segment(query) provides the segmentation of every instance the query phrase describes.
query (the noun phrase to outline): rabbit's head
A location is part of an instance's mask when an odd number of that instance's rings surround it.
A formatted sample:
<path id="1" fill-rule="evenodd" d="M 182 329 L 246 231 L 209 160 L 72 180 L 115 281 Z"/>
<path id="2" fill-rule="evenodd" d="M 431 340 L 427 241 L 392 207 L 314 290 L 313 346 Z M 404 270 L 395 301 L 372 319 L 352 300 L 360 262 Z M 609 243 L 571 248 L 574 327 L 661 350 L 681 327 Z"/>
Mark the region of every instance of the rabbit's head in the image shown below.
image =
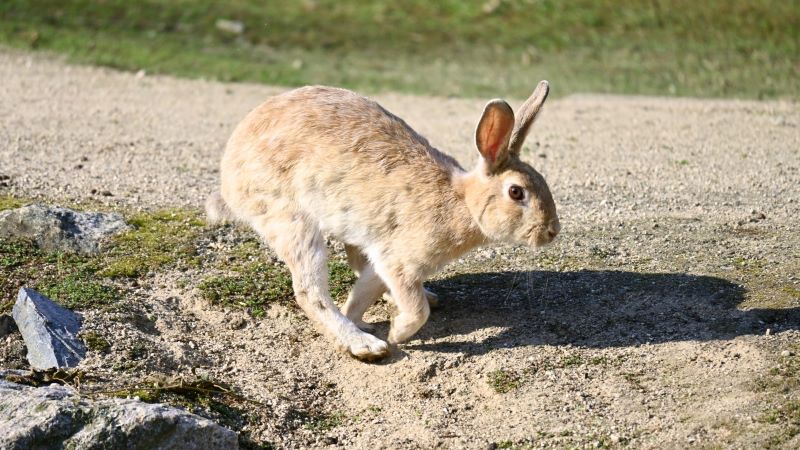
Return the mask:
<path id="1" fill-rule="evenodd" d="M 547 81 L 542 81 L 520 109 L 516 120 L 511 108 L 504 100 L 492 100 L 486 105 L 476 130 L 476 143 L 480 156 L 477 167 L 468 174 L 464 181 L 464 197 L 472 216 L 486 236 L 492 240 L 527 244 L 531 246 L 542 246 L 552 241 L 561 229 L 554 202 L 548 186 L 542 176 L 528 164 L 520 160 L 520 152 L 526 136 L 548 94 L 549 88 Z"/>

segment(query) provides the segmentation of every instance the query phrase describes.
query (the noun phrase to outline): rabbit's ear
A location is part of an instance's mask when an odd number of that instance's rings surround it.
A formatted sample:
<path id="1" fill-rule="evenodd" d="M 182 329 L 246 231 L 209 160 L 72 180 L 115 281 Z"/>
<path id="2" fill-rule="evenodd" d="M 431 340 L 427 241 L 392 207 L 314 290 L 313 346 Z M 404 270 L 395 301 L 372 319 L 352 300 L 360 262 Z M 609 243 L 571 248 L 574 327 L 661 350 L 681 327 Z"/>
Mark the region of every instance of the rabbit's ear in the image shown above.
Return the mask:
<path id="1" fill-rule="evenodd" d="M 539 112 L 549 93 L 549 83 L 544 80 L 539 82 L 535 90 L 525 103 L 518 109 L 517 119 L 510 141 L 509 148 L 511 153 L 515 154 L 519 154 L 530 127 L 535 120 Z"/>
<path id="2" fill-rule="evenodd" d="M 509 141 L 514 125 L 514 117 L 513 110 L 504 100 L 496 99 L 489 102 L 486 106 L 477 127 L 475 135 L 476 143 L 478 150 L 486 163 L 489 171 L 493 170 L 505 161 L 508 155 L 508 148 Z"/>

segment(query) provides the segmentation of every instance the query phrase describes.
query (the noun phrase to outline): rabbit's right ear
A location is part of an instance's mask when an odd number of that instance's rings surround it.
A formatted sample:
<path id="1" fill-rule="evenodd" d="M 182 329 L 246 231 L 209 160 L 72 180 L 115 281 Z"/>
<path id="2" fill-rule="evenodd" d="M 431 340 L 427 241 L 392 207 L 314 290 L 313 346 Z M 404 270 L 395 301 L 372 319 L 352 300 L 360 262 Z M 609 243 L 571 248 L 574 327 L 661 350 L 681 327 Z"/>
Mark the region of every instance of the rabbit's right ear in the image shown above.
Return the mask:
<path id="1" fill-rule="evenodd" d="M 509 151 L 509 141 L 515 124 L 513 110 L 504 100 L 496 99 L 489 102 L 486 106 L 476 129 L 475 138 L 477 147 L 489 172 L 492 172 L 506 161 Z"/>

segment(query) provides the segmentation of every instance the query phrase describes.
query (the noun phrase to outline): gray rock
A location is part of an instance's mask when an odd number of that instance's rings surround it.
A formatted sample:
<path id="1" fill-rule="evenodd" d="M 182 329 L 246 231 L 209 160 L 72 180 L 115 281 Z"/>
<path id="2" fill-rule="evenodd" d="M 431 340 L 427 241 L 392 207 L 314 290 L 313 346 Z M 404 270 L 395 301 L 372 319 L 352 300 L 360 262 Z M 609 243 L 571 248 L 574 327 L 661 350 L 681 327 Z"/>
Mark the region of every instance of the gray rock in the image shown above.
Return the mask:
<path id="1" fill-rule="evenodd" d="M 61 449 L 65 448 L 90 449 L 237 449 L 238 445 L 237 434 L 211 421 L 178 409 L 157 404 L 148 404 L 134 399 L 108 399 L 92 401 L 78 395 L 72 389 L 57 385 L 35 388 L 0 380 L 0 434 L 0 449 Z"/>
<path id="2" fill-rule="evenodd" d="M 2 314 L 4 315 L 0 315 L 0 338 L 4 337 L 18 330 L 12 317 L 6 314 Z"/>
<path id="3" fill-rule="evenodd" d="M 41 370 L 57 367 L 74 367 L 82 360 L 86 353 L 86 348 L 77 336 L 81 326 L 80 319 L 75 313 L 56 304 L 43 295 L 32 289 L 23 287 L 20 290 L 12 311 L 13 316 L 25 342 L 28 351 L 27 358 L 33 368 Z"/>
<path id="4" fill-rule="evenodd" d="M 107 238 L 130 228 L 121 215 L 115 213 L 109 214 L 94 212 L 81 212 L 59 207 L 35 204 L 0 212 L 0 238 L 27 238 L 33 240 L 40 248 L 51 251 L 61 251 L 89 255 L 99 253 L 101 243 Z"/>

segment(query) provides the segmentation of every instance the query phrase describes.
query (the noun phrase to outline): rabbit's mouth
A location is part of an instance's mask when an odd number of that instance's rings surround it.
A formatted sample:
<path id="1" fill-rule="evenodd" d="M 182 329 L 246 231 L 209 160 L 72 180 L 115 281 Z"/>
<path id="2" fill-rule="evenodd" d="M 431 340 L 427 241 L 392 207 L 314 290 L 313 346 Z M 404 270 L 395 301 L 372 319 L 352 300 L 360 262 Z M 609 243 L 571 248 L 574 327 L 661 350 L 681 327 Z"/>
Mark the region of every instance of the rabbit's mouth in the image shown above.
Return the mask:
<path id="1" fill-rule="evenodd" d="M 548 224 L 543 223 L 532 226 L 529 235 L 528 242 L 531 247 L 542 247 L 552 242 L 558 234 L 560 230 L 560 225 L 557 219 Z"/>

